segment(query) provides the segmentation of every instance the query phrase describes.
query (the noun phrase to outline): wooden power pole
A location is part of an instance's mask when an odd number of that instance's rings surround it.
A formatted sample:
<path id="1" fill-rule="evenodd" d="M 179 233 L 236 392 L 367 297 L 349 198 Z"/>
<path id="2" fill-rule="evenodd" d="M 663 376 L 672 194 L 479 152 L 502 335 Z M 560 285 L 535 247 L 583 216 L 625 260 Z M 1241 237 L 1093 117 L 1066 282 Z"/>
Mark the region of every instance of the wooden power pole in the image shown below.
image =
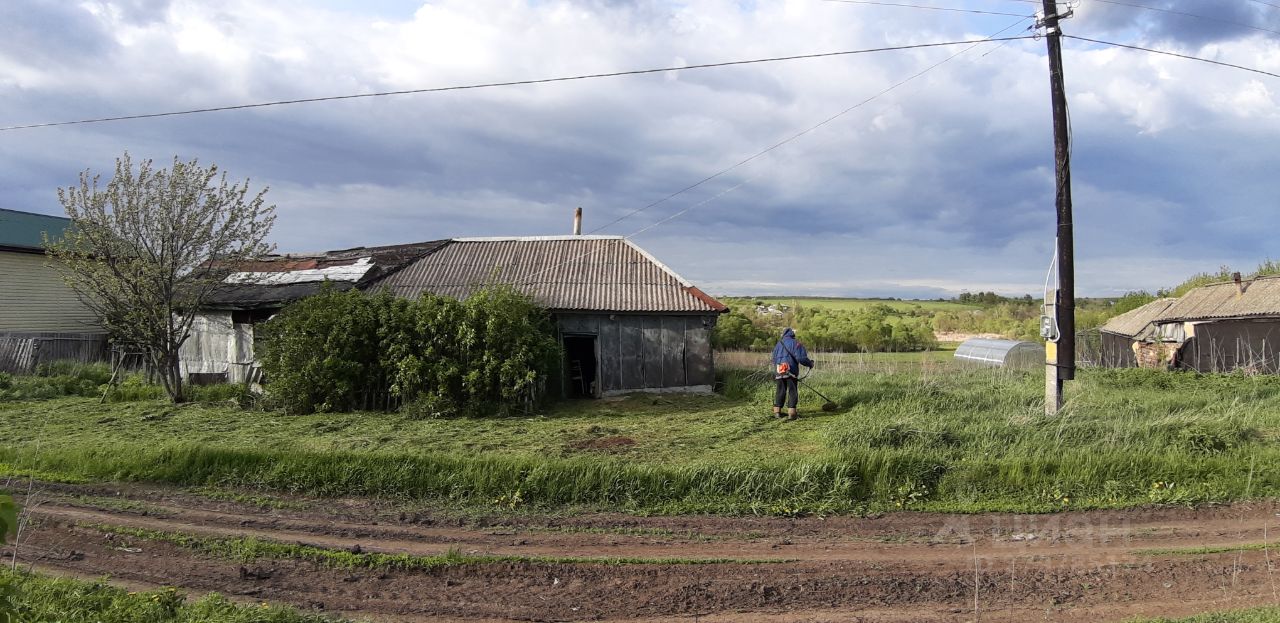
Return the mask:
<path id="1" fill-rule="evenodd" d="M 1054 300 L 1048 301 L 1053 322 L 1047 333 L 1046 356 L 1046 394 L 1045 411 L 1047 415 L 1056 415 L 1062 406 L 1063 382 L 1075 378 L 1075 360 L 1074 273 L 1072 206 L 1070 172 L 1070 144 L 1068 118 L 1061 54 L 1061 34 L 1059 23 L 1065 16 L 1059 15 L 1056 0 L 1042 0 L 1044 15 L 1042 23 L 1044 28 L 1049 60 L 1055 159 L 1057 233 L 1056 238 L 1058 283 Z"/>

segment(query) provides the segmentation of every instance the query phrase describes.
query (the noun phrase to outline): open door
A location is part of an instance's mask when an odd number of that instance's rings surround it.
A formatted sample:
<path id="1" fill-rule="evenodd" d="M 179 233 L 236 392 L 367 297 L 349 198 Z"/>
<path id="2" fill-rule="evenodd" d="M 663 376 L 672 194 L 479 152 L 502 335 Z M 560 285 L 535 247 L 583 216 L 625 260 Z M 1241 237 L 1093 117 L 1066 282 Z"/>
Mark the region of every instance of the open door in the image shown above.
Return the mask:
<path id="1" fill-rule="evenodd" d="M 563 340 L 566 359 L 565 363 L 567 390 L 566 395 L 571 398 L 594 398 L 600 395 L 597 352 L 597 337 L 593 335 L 564 335 Z"/>

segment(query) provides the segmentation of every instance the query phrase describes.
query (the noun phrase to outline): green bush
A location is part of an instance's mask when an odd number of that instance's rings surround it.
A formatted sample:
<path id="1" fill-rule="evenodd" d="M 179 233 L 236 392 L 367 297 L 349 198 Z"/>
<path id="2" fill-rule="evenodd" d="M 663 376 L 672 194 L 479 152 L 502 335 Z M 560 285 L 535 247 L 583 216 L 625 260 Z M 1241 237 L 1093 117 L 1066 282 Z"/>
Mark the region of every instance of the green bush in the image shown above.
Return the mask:
<path id="1" fill-rule="evenodd" d="M 558 366 L 560 352 L 548 312 L 508 286 L 487 286 L 464 301 L 427 294 L 415 301 L 396 298 L 384 291 L 374 294 L 327 291 L 294 304 L 263 326 L 262 361 L 271 400 L 288 411 L 298 413 L 385 409 L 413 403 L 415 415 L 504 414 L 542 400 Z"/>

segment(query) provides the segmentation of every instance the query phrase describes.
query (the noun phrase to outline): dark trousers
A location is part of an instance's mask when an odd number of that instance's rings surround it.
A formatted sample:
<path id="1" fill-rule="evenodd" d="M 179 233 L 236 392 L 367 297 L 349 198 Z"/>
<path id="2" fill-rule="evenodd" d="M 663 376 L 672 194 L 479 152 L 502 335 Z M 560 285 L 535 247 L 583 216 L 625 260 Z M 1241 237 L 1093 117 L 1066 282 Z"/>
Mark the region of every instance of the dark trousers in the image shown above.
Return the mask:
<path id="1" fill-rule="evenodd" d="M 785 377 L 776 380 L 776 388 L 774 402 L 774 406 L 778 408 L 785 406 L 792 409 L 796 408 L 798 400 L 798 380 L 794 377 Z"/>

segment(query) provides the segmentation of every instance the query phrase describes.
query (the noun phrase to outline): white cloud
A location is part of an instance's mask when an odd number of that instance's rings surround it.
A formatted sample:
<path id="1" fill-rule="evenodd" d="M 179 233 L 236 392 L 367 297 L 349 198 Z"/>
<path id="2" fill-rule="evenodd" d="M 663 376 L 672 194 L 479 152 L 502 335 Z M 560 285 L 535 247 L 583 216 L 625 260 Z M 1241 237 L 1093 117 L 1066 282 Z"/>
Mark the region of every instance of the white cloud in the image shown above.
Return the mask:
<path id="1" fill-rule="evenodd" d="M 369 99 L 0 134 L 0 206 L 54 212 L 53 191 L 87 166 L 103 172 L 124 148 L 138 157 L 196 157 L 273 187 L 270 198 L 281 207 L 276 239 L 289 251 L 466 235 L 562 233 L 573 206 L 587 208 L 588 230 L 667 195 L 849 108 L 961 50 L 940 48 L 551 84 Z M 975 38 L 1008 26 L 1012 18 L 976 19 L 921 11 L 796 0 L 748 6 L 726 0 L 682 4 L 447 0 L 362 15 L 362 3 L 325 9 L 306 2 L 96 2 L 68 8 L 78 28 L 52 30 L 67 17 L 26 12 L 12 21 L 17 41 L 41 41 L 50 34 L 76 38 L 46 47 L 0 43 L 0 94 L 8 103 L 5 122 L 19 123 L 330 95 L 420 88 Z M 716 180 L 610 228 L 609 232 L 633 232 L 746 180 L 743 186 L 643 235 L 638 241 L 709 289 L 793 288 L 815 292 L 1038 292 L 1053 240 L 1052 150 L 1043 41 L 981 46 Z M 1272 147 L 1280 134 L 1271 79 L 1184 60 L 1069 42 L 1066 73 L 1075 130 L 1080 290 L 1086 293 L 1158 288 L 1226 260 L 1244 265 L 1275 253 L 1248 226 L 1273 211 L 1266 179 L 1280 162 Z M 1146 17 L 1086 3 L 1068 30 L 1160 46 L 1180 43 Z M 1280 43 L 1250 33 L 1185 42 L 1183 51 L 1280 72 Z M 1216 220 L 1187 241 L 1198 213 Z"/>

